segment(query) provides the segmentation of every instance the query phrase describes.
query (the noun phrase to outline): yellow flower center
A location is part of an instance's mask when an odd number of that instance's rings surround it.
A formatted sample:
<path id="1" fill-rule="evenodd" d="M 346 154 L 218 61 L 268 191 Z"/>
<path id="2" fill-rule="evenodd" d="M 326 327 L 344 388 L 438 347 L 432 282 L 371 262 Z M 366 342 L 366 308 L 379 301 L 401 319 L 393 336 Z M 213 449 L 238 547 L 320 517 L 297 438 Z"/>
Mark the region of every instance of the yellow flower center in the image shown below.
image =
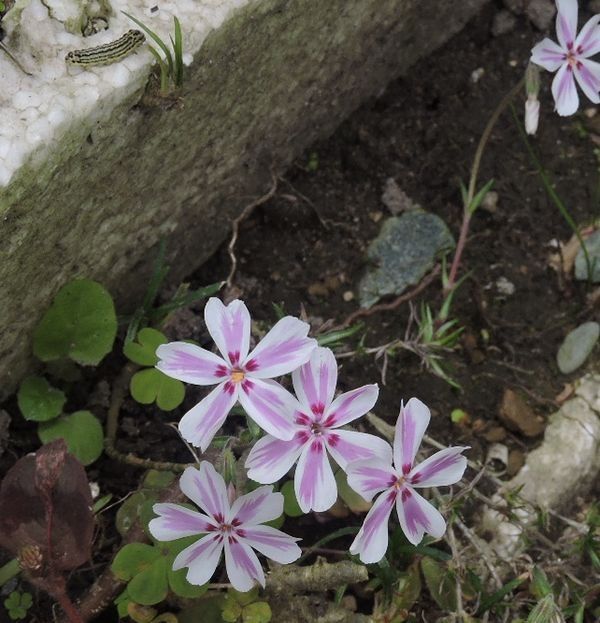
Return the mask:
<path id="1" fill-rule="evenodd" d="M 244 380 L 245 376 L 244 372 L 240 370 L 233 370 L 231 374 L 231 379 L 233 383 L 239 383 Z"/>

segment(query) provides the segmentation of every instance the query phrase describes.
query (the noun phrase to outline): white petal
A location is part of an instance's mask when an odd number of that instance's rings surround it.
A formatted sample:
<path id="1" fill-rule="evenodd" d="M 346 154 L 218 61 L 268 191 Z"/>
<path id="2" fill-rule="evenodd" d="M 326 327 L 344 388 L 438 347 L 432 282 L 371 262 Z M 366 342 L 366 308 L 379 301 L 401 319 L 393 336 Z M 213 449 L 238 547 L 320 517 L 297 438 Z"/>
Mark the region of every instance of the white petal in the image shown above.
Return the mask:
<path id="1" fill-rule="evenodd" d="M 240 540 L 232 538 L 225 540 L 225 559 L 227 574 L 231 583 L 235 589 L 241 592 L 246 592 L 252 589 L 257 583 L 264 587 L 265 583 L 264 573 L 256 555 L 252 550 L 249 545 Z"/>
<path id="2" fill-rule="evenodd" d="M 600 64 L 588 59 L 580 59 L 580 64 L 574 70 L 577 82 L 587 97 L 594 103 L 600 103 L 600 98 L 599 94 L 600 88 Z"/>
<path id="3" fill-rule="evenodd" d="M 159 541 L 169 541 L 202 533 L 208 532 L 218 524 L 207 516 L 177 504 L 169 503 L 159 503 L 153 505 L 153 512 L 159 516 L 151 520 L 148 526 L 149 530 L 153 537 Z"/>
<path id="4" fill-rule="evenodd" d="M 227 363 L 218 356 L 198 346 L 184 342 L 173 342 L 161 345 L 156 349 L 156 355 L 160 358 L 155 367 L 168 376 L 189 383 L 199 385 L 211 385 L 222 382 L 229 373 Z"/>
<path id="5" fill-rule="evenodd" d="M 280 440 L 270 435 L 266 435 L 257 441 L 251 450 L 246 461 L 245 466 L 248 471 L 248 478 L 260 483 L 273 483 L 282 478 L 291 468 L 298 459 L 306 441 L 304 435 L 297 435 L 290 441 Z"/>
<path id="6" fill-rule="evenodd" d="M 249 350 L 250 339 L 251 319 L 246 305 L 241 300 L 234 300 L 226 306 L 216 297 L 211 297 L 205 307 L 205 321 L 210 334 L 224 358 L 234 366 L 240 365 L 245 359 Z"/>
<path id="7" fill-rule="evenodd" d="M 357 419 L 366 413 L 373 407 L 377 400 L 379 392 L 378 384 L 370 384 L 344 393 L 337 397 L 326 411 L 323 421 L 323 425 L 329 427 L 338 427 Z"/>
<path id="8" fill-rule="evenodd" d="M 301 551 L 296 542 L 301 540 L 290 536 L 277 529 L 267 526 L 260 526 L 244 527 L 244 536 L 243 541 L 270 559 L 281 564 L 288 564 L 298 559 L 301 555 Z"/>
<path id="9" fill-rule="evenodd" d="M 545 38 L 532 49 L 531 56 L 531 61 L 536 64 L 551 72 L 557 71 L 565 62 L 566 55 L 564 50 L 557 44 L 548 38 Z"/>
<path id="10" fill-rule="evenodd" d="M 310 328 L 308 324 L 288 315 L 278 321 L 250 354 L 244 364 L 244 369 L 254 378 L 266 379 L 280 376 L 291 372 L 301 365 L 307 362 L 317 344 L 316 340 L 306 337 Z"/>
<path id="11" fill-rule="evenodd" d="M 308 362 L 295 370 L 292 375 L 294 390 L 299 401 L 306 409 L 310 409 L 315 415 L 322 415 L 327 408 L 332 402 L 337 382 L 337 363 L 332 351 L 327 348 L 319 347 L 314 349 Z"/>
<path id="12" fill-rule="evenodd" d="M 247 378 L 241 384 L 241 389 L 239 393 L 239 401 L 249 416 L 262 428 L 268 433 L 280 439 L 291 440 L 298 429 L 293 420 L 293 415 L 299 406 L 297 399 L 275 381 L 252 378 Z"/>
<path id="13" fill-rule="evenodd" d="M 552 92 L 555 102 L 555 107 L 558 114 L 562 116 L 568 116 L 573 114 L 577 111 L 579 104 L 579 98 L 576 89 L 572 68 L 567 64 L 561 66 L 554 78 L 552 84 Z"/>
<path id="14" fill-rule="evenodd" d="M 211 442 L 216 432 L 220 429 L 231 409 L 237 401 L 238 390 L 236 385 L 226 381 L 215 388 L 199 403 L 185 414 L 179 423 L 178 427 L 181 434 L 184 439 L 204 452 Z"/>
<path id="15" fill-rule="evenodd" d="M 324 436 L 329 452 L 342 469 L 346 470 L 349 463 L 375 458 L 390 464 L 392 459 L 392 453 L 390 445 L 380 437 L 370 434 L 346 430 L 336 429 L 327 432 Z"/>
<path id="16" fill-rule="evenodd" d="M 578 9 L 577 0 L 556 0 L 556 4 L 558 10 L 556 22 L 556 29 L 558 40 L 563 48 L 568 48 L 573 47 L 577 31 Z"/>
<path id="17" fill-rule="evenodd" d="M 207 583 L 213 575 L 218 565 L 223 547 L 223 542 L 220 532 L 208 535 L 181 551 L 174 560 L 173 569 L 176 571 L 185 567 L 190 567 L 186 576 L 187 581 L 191 584 L 201 586 Z"/>
<path id="18" fill-rule="evenodd" d="M 396 504 L 397 511 L 401 527 L 408 540 L 414 545 L 420 544 L 425 532 L 437 538 L 440 538 L 444 534 L 446 527 L 445 521 L 437 509 L 428 502 L 411 487 L 405 486 L 397 497 Z"/>
<path id="19" fill-rule="evenodd" d="M 389 460 L 372 459 L 350 463 L 346 469 L 349 486 L 365 499 L 369 501 L 378 493 L 392 486 L 398 479 L 396 472 L 392 467 Z"/>
<path id="20" fill-rule="evenodd" d="M 586 23 L 575 40 L 575 46 L 578 56 L 585 58 L 591 57 L 600 51 L 600 30 L 598 27 L 600 20 L 600 15 L 593 15 Z"/>
<path id="21" fill-rule="evenodd" d="M 324 442 L 319 438 L 313 438 L 303 450 L 297 465 L 294 481 L 295 494 L 299 505 L 303 512 L 307 513 L 311 510 L 322 512 L 328 510 L 335 502 L 337 498 L 337 486 L 327 454 Z"/>
<path id="22" fill-rule="evenodd" d="M 416 398 L 411 398 L 408 402 L 406 406 L 402 405 L 396 426 L 394 441 L 394 464 L 397 471 L 402 474 L 407 475 L 412 468 L 416 454 L 420 445 L 422 438 L 430 420 L 430 410 L 424 403 Z"/>
<path id="23" fill-rule="evenodd" d="M 247 524 L 254 525 L 273 520 L 281 516 L 283 512 L 284 497 L 281 493 L 273 493 L 273 486 L 264 486 L 258 488 L 251 492 L 240 497 L 235 500 L 232 506 L 230 515 L 231 521 L 236 520 L 240 522 L 246 530 Z"/>
<path id="24" fill-rule="evenodd" d="M 419 487 L 430 487 L 445 486 L 453 484 L 459 481 L 462 477 L 467 465 L 467 459 L 461 453 L 470 447 L 450 447 L 436 453 L 418 465 L 413 468 L 408 477 L 408 480 L 412 486 Z"/>
<path id="25" fill-rule="evenodd" d="M 362 562 L 366 564 L 375 563 L 379 562 L 386 553 L 388 545 L 388 527 L 389 517 L 396 498 L 396 489 L 391 489 L 379 496 L 368 513 L 359 532 L 350 547 L 350 553 L 354 555 L 359 555 Z"/>
<path id="26" fill-rule="evenodd" d="M 218 474 L 212 464 L 207 461 L 201 461 L 199 469 L 190 466 L 186 468 L 180 479 L 180 489 L 184 494 L 211 517 L 215 519 L 217 523 L 221 523 L 229 514 L 229 503 L 225 483 L 222 476 Z"/>

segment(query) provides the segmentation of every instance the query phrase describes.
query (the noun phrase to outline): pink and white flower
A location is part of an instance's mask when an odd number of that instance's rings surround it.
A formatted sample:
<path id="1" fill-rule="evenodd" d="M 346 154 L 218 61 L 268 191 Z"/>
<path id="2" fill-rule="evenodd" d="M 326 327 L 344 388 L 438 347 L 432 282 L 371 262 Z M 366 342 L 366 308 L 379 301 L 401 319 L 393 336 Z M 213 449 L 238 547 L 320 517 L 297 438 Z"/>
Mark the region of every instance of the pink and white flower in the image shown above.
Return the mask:
<path id="1" fill-rule="evenodd" d="M 300 557 L 301 551 L 296 543 L 297 539 L 269 526 L 261 525 L 278 517 L 283 513 L 283 494 L 273 492 L 271 486 L 264 486 L 237 498 L 230 504 L 225 482 L 210 463 L 203 461 L 198 469 L 187 467 L 180 479 L 180 487 L 183 493 L 207 514 L 203 514 L 177 504 L 169 503 L 154 504 L 153 510 L 159 516 L 149 522 L 149 530 L 153 537 L 160 541 L 170 541 L 198 534 L 206 534 L 197 541 L 180 552 L 173 562 L 173 571 L 188 567 L 187 579 L 190 584 L 199 585 L 206 584 L 214 574 L 224 549 L 226 571 L 231 583 L 236 590 L 244 592 L 251 590 L 256 583 L 265 586 L 265 576 L 261 565 L 253 549 L 281 564 L 291 563 Z"/>
<path id="2" fill-rule="evenodd" d="M 280 440 L 269 434 L 258 441 L 252 449 L 245 464 L 250 478 L 261 483 L 273 483 L 283 477 L 298 460 L 294 481 L 296 497 L 303 512 L 328 510 L 337 499 L 337 486 L 329 460 L 328 453 L 345 470 L 349 462 L 376 457 L 391 460 L 390 446 L 380 438 L 369 434 L 339 429 L 344 425 L 362 416 L 372 408 L 378 397 L 378 385 L 367 385 L 342 394 L 333 400 L 337 382 L 337 364 L 331 349 L 320 347 L 314 350 L 309 361 L 293 372 L 292 379 L 297 399 L 292 424 L 295 433 L 291 440 Z"/>
<path id="3" fill-rule="evenodd" d="M 564 116 L 572 115 L 578 110 L 579 102 L 575 81 L 577 82 L 584 93 L 594 103 L 600 103 L 600 64 L 588 58 L 600 52 L 600 14 L 595 15 L 587 21 L 577 36 L 578 6 L 577 0 L 556 0 L 557 10 L 556 28 L 558 44 L 547 37 L 534 47 L 531 54 L 531 61 L 551 72 L 557 72 L 552 83 L 552 92 L 558 114 Z"/>
<path id="4" fill-rule="evenodd" d="M 289 315 L 278 321 L 249 355 L 251 322 L 247 307 L 241 300 L 235 300 L 226 306 L 217 298 L 212 297 L 205 306 L 205 321 L 209 332 L 221 353 L 221 357 L 201 347 L 185 342 L 173 342 L 159 346 L 156 352 L 159 359 L 156 367 L 168 376 L 195 385 L 218 385 L 204 399 L 184 415 L 179 424 L 179 429 L 184 439 L 205 451 L 233 406 L 239 401 L 246 412 L 256 423 L 273 436 L 283 439 L 291 439 L 296 432 L 289 417 L 294 408 L 294 397 L 279 384 L 271 379 L 290 372 L 307 361 L 316 346 L 316 340 L 307 337 L 309 325 Z"/>
<path id="5" fill-rule="evenodd" d="M 409 541 L 416 546 L 426 532 L 439 539 L 444 534 L 446 525 L 442 515 L 414 489 L 418 488 L 449 485 L 460 481 L 466 468 L 466 459 L 461 453 L 469 447 L 451 447 L 438 452 L 419 464 L 414 465 L 417 450 L 430 420 L 430 412 L 426 405 L 416 398 L 411 398 L 406 406 L 402 405 L 396 426 L 393 451 L 393 467 L 389 461 L 377 459 L 356 462 L 348 465 L 348 484 L 368 501 L 376 494 L 383 491 L 371 508 L 360 530 L 350 548 L 351 554 L 358 554 L 363 563 L 377 563 L 385 554 L 388 544 L 388 522 L 391 511 L 395 504 L 401 528 Z"/>

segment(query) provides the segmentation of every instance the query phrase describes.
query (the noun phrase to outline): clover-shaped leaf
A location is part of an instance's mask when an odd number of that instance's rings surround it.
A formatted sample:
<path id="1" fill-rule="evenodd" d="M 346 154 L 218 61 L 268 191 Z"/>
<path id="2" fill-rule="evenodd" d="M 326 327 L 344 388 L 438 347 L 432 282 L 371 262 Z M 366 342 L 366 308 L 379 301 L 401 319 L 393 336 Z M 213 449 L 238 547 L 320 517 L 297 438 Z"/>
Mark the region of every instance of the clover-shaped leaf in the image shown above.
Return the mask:
<path id="1" fill-rule="evenodd" d="M 113 301 L 109 293 L 99 283 L 86 279 L 78 279 L 67 284 L 59 291 L 50 307 L 35 330 L 33 344 L 34 354 L 43 361 L 50 361 L 68 357 L 81 364 L 88 365 L 96 365 L 111 351 L 117 330 L 117 321 Z"/>
<path id="2" fill-rule="evenodd" d="M 41 377 L 32 376 L 25 379 L 21 384 L 17 395 L 18 405 L 23 417 L 28 420 L 41 422 L 51 420 L 57 417 L 61 412 L 66 400 L 65 394 L 61 391 L 51 386 L 45 378 Z"/>
<path id="3" fill-rule="evenodd" d="M 185 396 L 185 387 L 181 381 L 168 377 L 160 371 L 154 368 L 147 368 L 134 374 L 130 383 L 130 390 L 131 394 L 136 401 L 142 404 L 150 404 L 156 401 L 157 406 L 164 411 L 169 411 L 174 409 L 182 403 Z"/>
<path id="4" fill-rule="evenodd" d="M 92 464 L 103 452 L 103 431 L 100 422 L 90 411 L 82 410 L 69 415 L 62 416 L 51 421 L 40 423 L 38 427 L 38 435 L 43 444 L 62 437 L 67 445 L 69 451 L 85 465 Z"/>
<path id="5" fill-rule="evenodd" d="M 13 591 L 4 602 L 4 605 L 8 612 L 10 619 L 15 621 L 24 619 L 27 615 L 27 612 L 33 603 L 33 599 L 31 594 L 27 592 L 21 593 L 17 591 Z"/>
<path id="6" fill-rule="evenodd" d="M 153 366 L 159 361 L 155 351 L 160 345 L 168 342 L 167 336 L 155 329 L 147 327 L 140 330 L 137 335 L 136 341 L 126 343 L 123 350 L 125 356 L 133 362 L 143 366 Z"/>

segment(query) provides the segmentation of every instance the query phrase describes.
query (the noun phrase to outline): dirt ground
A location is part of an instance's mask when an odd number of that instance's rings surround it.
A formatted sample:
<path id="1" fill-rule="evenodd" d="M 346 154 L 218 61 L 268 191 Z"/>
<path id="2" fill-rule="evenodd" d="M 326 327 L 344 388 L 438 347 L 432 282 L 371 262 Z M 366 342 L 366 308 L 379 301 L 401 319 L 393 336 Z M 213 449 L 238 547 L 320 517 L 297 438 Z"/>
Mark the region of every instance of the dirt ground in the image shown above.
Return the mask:
<path id="1" fill-rule="evenodd" d="M 341 125 L 334 135 L 312 146 L 279 181 L 273 198 L 253 211 L 240 227 L 235 252 L 239 266 L 227 296 L 244 298 L 254 318 L 271 324 L 276 318 L 273 302 L 295 315 L 305 314 L 315 330 L 342 323 L 357 308 L 356 289 L 365 268 L 365 249 L 390 214 L 381 197 L 387 179 L 391 177 L 412 200 L 444 219 L 457 238 L 461 220 L 460 181 L 467 182 L 475 148 L 485 124 L 503 95 L 521 78 L 532 46 L 542 35 L 522 17 L 510 33 L 492 38 L 490 28 L 497 6 L 484 10 L 463 32 L 391 85 L 379 99 L 368 102 Z M 582 322 L 598 318 L 598 307 L 589 304 L 590 285 L 566 279 L 548 265 L 552 240 L 568 241 L 572 232 L 546 193 L 509 110 L 495 127 L 483 158 L 480 183 L 493 178 L 498 200 L 495 211 L 478 210 L 474 218 L 461 270 L 470 274 L 458 292 L 452 314 L 465 329 L 458 348 L 445 357 L 450 373 L 463 389 L 459 391 L 423 368 L 418 356 L 401 350 L 386 360 L 362 353 L 340 360 L 340 391 L 378 381 L 381 395 L 375 413 L 393 424 L 402 401 L 416 395 L 431 407 L 433 416 L 429 433 L 442 444 L 471 445 L 470 458 L 484 460 L 492 439 L 507 444 L 516 470 L 528 450 L 538 444 L 542 435 L 528 437 L 506 428 L 497 415 L 505 390 L 514 389 L 542 421 L 554 411 L 565 384 L 581 375 L 561 376 L 556 365 L 556 351 L 567 332 Z M 577 223 L 589 223 L 599 216 L 599 161 L 594 140 L 598 118 L 581 114 L 565 119 L 555 116 L 549 90 L 550 75 L 542 74 L 540 131 L 532 141 L 557 190 Z M 163 424 L 176 420 L 204 394 L 191 387 L 179 412 L 166 414 L 125 402 L 118 448 L 156 459 L 190 460 L 177 435 Z M 393 311 L 385 311 L 363 318 L 364 326 L 339 352 L 382 345 L 405 334 L 411 308 L 406 303 Z M 104 457 L 88 470 L 91 479 L 100 483 L 102 490 L 120 496 L 135 488 L 139 473 Z M 230 264 L 226 243 L 218 253 L 188 280 L 193 288 L 227 278 Z M 17 423 L 9 451 L 0 460 L 2 474 L 16 455 L 37 447 L 33 427 Z M 209 342 L 199 313 L 180 314 L 171 336 Z M 109 531 L 103 551 L 90 570 L 74 572 L 71 586 L 81 591 L 109 559 L 117 542 Z M 82 394 L 99 388 L 122 362 L 111 359 L 74 399 L 82 409 Z M 413 301 L 428 301 L 434 308 L 442 298 L 438 279 Z M 449 414 L 459 407 L 470 416 L 469 426 L 453 425 Z M 513 294 L 503 293 L 499 280 L 514 284 Z M 3 407 L 20 420 L 14 399 Z M 302 521 L 308 534 L 314 527 L 312 519 Z M 588 369 L 599 369 L 597 358 L 588 363 Z M 517 112 L 521 116 L 523 102 L 516 100 Z M 102 621 L 116 620 L 110 613 Z"/>

